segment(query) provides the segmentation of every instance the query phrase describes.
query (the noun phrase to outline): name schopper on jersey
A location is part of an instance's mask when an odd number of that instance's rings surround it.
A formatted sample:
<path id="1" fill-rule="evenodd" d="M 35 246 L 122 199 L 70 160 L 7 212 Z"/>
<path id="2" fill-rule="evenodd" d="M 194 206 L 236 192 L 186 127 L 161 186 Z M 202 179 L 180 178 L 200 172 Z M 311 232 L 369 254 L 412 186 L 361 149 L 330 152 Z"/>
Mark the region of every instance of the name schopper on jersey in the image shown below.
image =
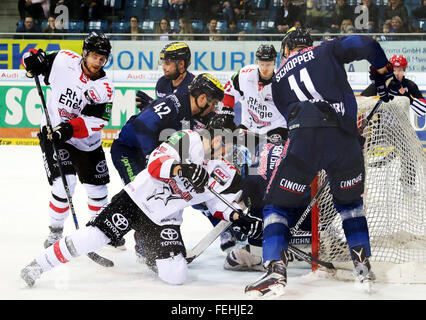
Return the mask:
<path id="1" fill-rule="evenodd" d="M 224 105 L 230 107 L 234 107 L 234 104 L 240 101 L 242 106 L 241 124 L 245 126 L 249 130 L 260 134 L 264 134 L 278 127 L 287 127 L 286 121 L 276 107 L 273 101 L 271 87 L 271 83 L 264 85 L 260 81 L 259 76 L 258 65 L 248 65 L 239 70 L 225 86 L 225 97 L 223 101 Z"/>
<path id="2" fill-rule="evenodd" d="M 124 189 L 130 197 L 147 216 L 154 222 L 159 225 L 174 224 L 179 226 L 182 222 L 182 216 L 184 208 L 201 203 L 205 203 L 209 211 L 215 216 L 228 221 L 232 210 L 207 189 L 201 193 L 196 193 L 187 179 L 177 176 L 171 177 L 170 172 L 173 163 L 181 163 L 181 154 L 175 146 L 179 144 L 178 142 L 184 135 L 189 143 L 188 149 L 189 161 L 203 166 L 210 174 L 208 185 L 219 193 L 224 192 L 223 197 L 234 204 L 236 208 L 241 209 L 236 201 L 240 193 L 226 193 L 236 182 L 236 169 L 230 164 L 224 160 L 205 160 L 203 144 L 199 134 L 191 130 L 184 130 L 176 133 L 167 141 L 158 146 L 150 155 L 147 168 L 137 175 L 133 181 L 126 185 Z"/>
<path id="3" fill-rule="evenodd" d="M 66 142 L 83 151 L 91 151 L 97 149 L 101 144 L 101 129 L 108 124 L 111 116 L 112 103 L 114 95 L 114 88 L 112 84 L 105 74 L 100 78 L 96 80 L 91 80 L 82 70 L 81 63 L 82 57 L 79 55 L 69 50 L 61 50 L 57 52 L 51 52 L 47 54 L 56 55 L 51 66 L 50 72 L 46 75 L 45 82 L 51 86 L 51 93 L 47 105 L 52 127 L 56 126 L 63 122 L 69 121 L 79 118 L 77 127 L 73 122 L 74 132 L 73 137 Z M 42 116 L 41 127 L 46 126 L 46 119 Z"/>

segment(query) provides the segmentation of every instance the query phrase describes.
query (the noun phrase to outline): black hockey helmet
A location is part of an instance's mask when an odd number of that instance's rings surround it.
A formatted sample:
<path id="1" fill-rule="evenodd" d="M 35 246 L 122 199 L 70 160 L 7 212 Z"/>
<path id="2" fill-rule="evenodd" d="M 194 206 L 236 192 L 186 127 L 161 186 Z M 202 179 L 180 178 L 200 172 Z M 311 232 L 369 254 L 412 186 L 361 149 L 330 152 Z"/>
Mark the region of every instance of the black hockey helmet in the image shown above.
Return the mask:
<path id="1" fill-rule="evenodd" d="M 274 46 L 272 45 L 271 45 L 264 44 L 260 45 L 256 52 L 256 59 L 259 61 L 275 61 L 275 60 L 277 57 L 277 51 L 276 51 Z"/>
<path id="2" fill-rule="evenodd" d="M 224 89 L 222 85 L 218 79 L 210 74 L 206 73 L 202 73 L 195 77 L 192 81 L 188 88 L 191 95 L 197 97 L 204 92 L 209 100 L 215 100 L 222 101 L 224 97 Z"/>
<path id="3" fill-rule="evenodd" d="M 299 29 L 297 29 L 293 27 L 287 32 L 282 41 L 281 48 L 281 57 L 284 57 L 285 49 L 286 45 L 290 51 L 297 47 L 309 47 L 313 45 L 313 41 L 309 32 L 305 29 L 297 28 Z"/>
<path id="4" fill-rule="evenodd" d="M 93 52 L 99 54 L 104 55 L 108 58 L 112 49 L 109 38 L 104 34 L 93 31 L 85 38 L 83 45 L 83 51 L 86 56 L 89 52 Z"/>
<path id="5" fill-rule="evenodd" d="M 183 60 L 185 63 L 185 69 L 186 67 L 187 69 L 191 62 L 191 52 L 189 47 L 186 43 L 182 42 L 173 42 L 166 44 L 163 48 L 160 53 L 160 59 L 163 60 L 169 60 L 176 61 Z"/>

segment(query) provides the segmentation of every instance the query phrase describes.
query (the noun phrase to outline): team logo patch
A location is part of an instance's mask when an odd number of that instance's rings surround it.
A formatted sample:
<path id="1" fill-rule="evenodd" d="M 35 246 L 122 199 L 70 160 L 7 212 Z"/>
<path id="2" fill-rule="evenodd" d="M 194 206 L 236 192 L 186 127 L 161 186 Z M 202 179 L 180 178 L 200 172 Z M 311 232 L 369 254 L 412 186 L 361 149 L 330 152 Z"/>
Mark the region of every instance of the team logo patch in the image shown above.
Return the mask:
<path id="1" fill-rule="evenodd" d="M 177 240 L 179 236 L 177 231 L 173 229 L 167 228 L 165 229 L 163 229 L 160 234 L 161 238 L 168 241 L 172 241 Z"/>
<path id="2" fill-rule="evenodd" d="M 70 155 L 68 151 L 65 149 L 60 149 L 56 152 L 58 152 L 58 155 L 61 161 L 65 161 L 69 159 Z M 56 154 L 53 155 L 54 160 L 57 160 Z"/>
<path id="3" fill-rule="evenodd" d="M 96 166 L 96 171 L 100 173 L 104 173 L 108 170 L 106 160 L 103 160 L 99 162 Z"/>
<path id="4" fill-rule="evenodd" d="M 119 213 L 115 213 L 112 217 L 112 221 L 115 227 L 120 230 L 125 230 L 129 227 L 129 223 L 127 219 L 121 214 Z"/>

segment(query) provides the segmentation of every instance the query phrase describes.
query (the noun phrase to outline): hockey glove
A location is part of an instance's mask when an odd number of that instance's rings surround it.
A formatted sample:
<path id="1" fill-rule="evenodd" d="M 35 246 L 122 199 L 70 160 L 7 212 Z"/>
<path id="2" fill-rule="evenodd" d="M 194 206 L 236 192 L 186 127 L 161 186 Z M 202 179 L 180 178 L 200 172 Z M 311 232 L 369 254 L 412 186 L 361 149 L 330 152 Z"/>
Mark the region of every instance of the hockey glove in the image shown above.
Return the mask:
<path id="1" fill-rule="evenodd" d="M 136 94 L 136 107 L 141 111 L 153 101 L 154 99 L 152 98 L 141 90 L 138 90 Z"/>
<path id="2" fill-rule="evenodd" d="M 200 165 L 194 164 L 195 163 L 192 163 L 188 164 L 181 164 L 181 169 L 180 169 L 178 174 L 179 176 L 187 178 L 197 193 L 201 193 L 204 192 L 205 185 L 206 185 L 209 179 L 209 175 L 207 171 Z"/>
<path id="3" fill-rule="evenodd" d="M 243 214 L 242 212 L 238 212 L 238 219 L 234 219 L 232 214 L 230 219 L 233 224 L 233 229 L 241 232 L 249 237 L 253 239 L 257 239 L 263 237 L 263 220 L 250 214 Z"/>
<path id="4" fill-rule="evenodd" d="M 234 110 L 231 108 L 227 107 L 223 107 L 220 111 L 215 114 L 209 121 L 206 127 L 211 129 L 228 129 L 232 131 L 235 130 L 236 126 L 234 122 L 234 116 L 235 118 Z"/>
<path id="5" fill-rule="evenodd" d="M 71 138 L 72 138 L 73 134 L 73 127 L 70 122 L 64 122 L 59 124 L 59 125 L 52 129 L 52 132 L 48 132 L 47 128 L 43 127 L 42 131 L 42 135 L 52 142 L 56 145 L 60 145 L 62 144 Z"/>
<path id="6" fill-rule="evenodd" d="M 37 50 L 39 51 L 32 50 L 30 51 L 30 55 L 24 59 L 24 63 L 27 71 L 27 75 L 28 77 L 32 77 L 37 76 L 44 73 L 47 67 L 47 63 L 46 54 L 42 49 Z"/>
<path id="7" fill-rule="evenodd" d="M 377 93 L 380 97 L 380 99 L 386 103 L 393 99 L 393 96 L 390 94 L 388 89 L 386 85 L 386 81 L 394 77 L 392 64 L 388 63 L 386 66 L 387 70 L 387 72 L 383 74 L 379 74 L 374 66 L 370 66 L 370 79 L 372 80 L 375 85 Z"/>

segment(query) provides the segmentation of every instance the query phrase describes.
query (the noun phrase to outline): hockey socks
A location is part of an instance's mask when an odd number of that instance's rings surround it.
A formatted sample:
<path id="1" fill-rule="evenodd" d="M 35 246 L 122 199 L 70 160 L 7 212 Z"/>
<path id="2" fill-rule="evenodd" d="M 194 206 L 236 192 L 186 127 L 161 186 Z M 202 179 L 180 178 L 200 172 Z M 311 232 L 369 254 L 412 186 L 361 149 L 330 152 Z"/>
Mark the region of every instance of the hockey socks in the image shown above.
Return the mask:
<path id="1" fill-rule="evenodd" d="M 49 270 L 61 264 L 67 263 L 73 258 L 93 252 L 103 247 L 110 242 L 110 239 L 96 227 L 89 226 L 78 230 L 71 236 L 68 236 L 56 242 L 41 253 L 35 260 L 41 267 L 44 272 Z"/>
<path id="2" fill-rule="evenodd" d="M 281 253 L 287 250 L 290 239 L 289 218 L 288 212 L 281 208 L 276 207 L 272 205 L 266 205 L 263 211 L 264 217 L 263 246 L 263 261 L 274 260 L 281 260 Z"/>
<path id="3" fill-rule="evenodd" d="M 363 203 L 361 202 L 353 206 L 346 205 L 346 206 L 339 205 L 335 205 L 336 209 L 340 213 L 342 220 L 342 227 L 344 231 L 348 245 L 350 249 L 360 246 L 365 248 L 365 256 L 370 258 L 371 254 L 369 235 L 367 221 L 365 217 L 363 207 Z M 351 249 L 351 255 L 353 261 L 355 258 Z"/>

